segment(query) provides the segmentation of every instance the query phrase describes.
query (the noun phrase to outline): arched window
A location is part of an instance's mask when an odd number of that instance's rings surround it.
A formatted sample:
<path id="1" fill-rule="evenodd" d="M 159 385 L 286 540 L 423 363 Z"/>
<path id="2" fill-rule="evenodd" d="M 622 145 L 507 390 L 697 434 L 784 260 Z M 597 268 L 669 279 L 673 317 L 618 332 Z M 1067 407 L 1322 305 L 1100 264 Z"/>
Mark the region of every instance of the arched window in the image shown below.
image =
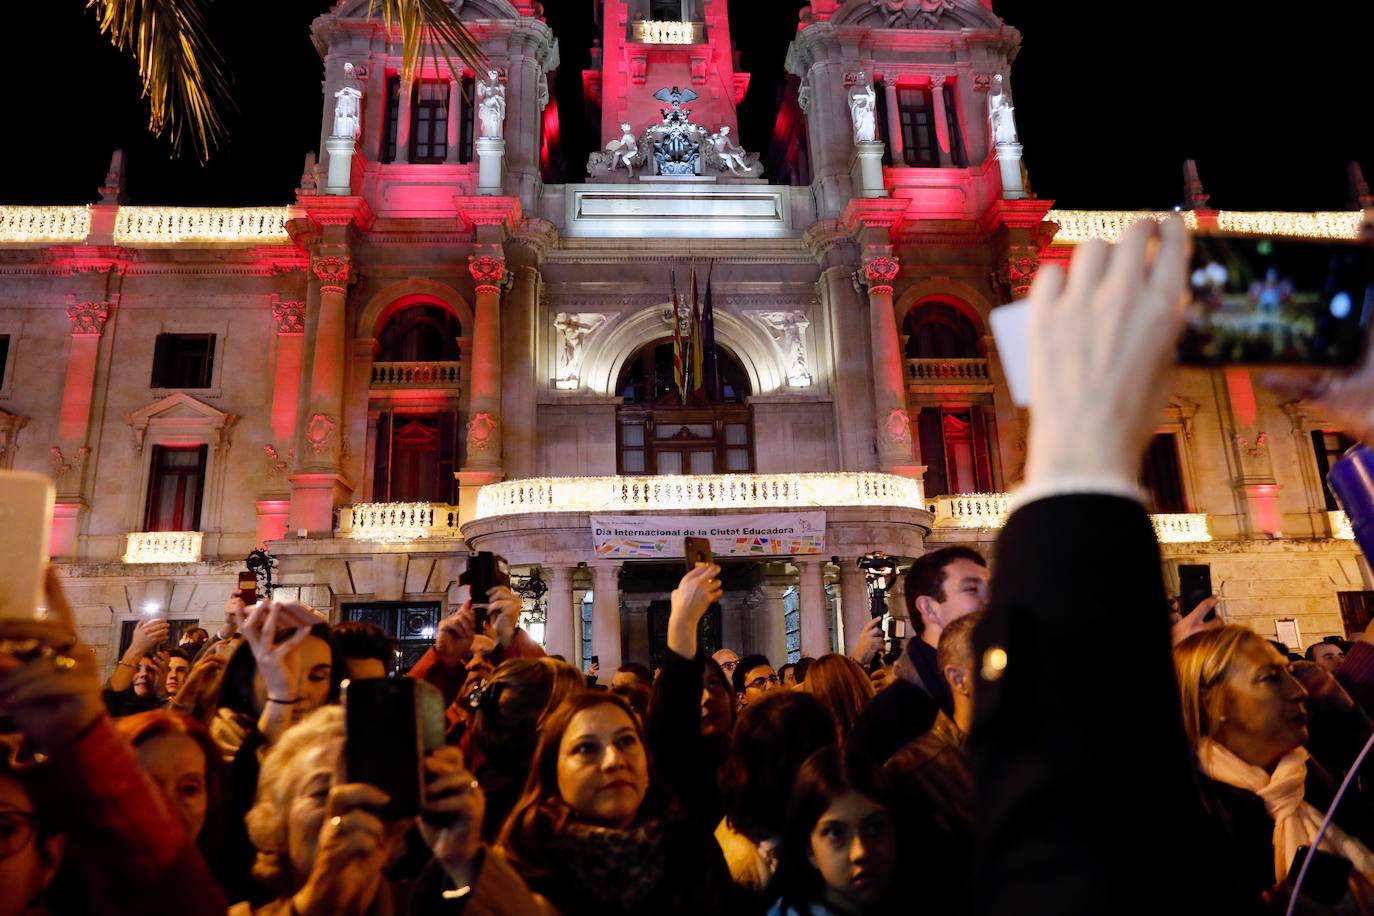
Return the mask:
<path id="1" fill-rule="evenodd" d="M 979 334 L 967 317 L 952 305 L 936 302 L 921 304 L 907 313 L 903 330 L 906 335 L 905 358 L 910 359 L 936 359 L 978 358 L 980 354 L 977 349 Z"/>
<path id="2" fill-rule="evenodd" d="M 748 377 L 738 359 L 726 349 L 717 347 L 719 397 L 713 397 L 710 384 L 688 394 L 686 400 L 676 391 L 672 340 L 659 340 L 642 347 L 624 364 L 615 387 L 623 402 L 619 410 L 618 468 L 622 474 L 687 474 L 746 473 L 753 470 L 752 413 L 746 401 L 751 392 Z"/>
<path id="3" fill-rule="evenodd" d="M 414 305 L 401 310 L 388 319 L 379 336 L 377 362 L 423 362 L 458 361 L 460 357 L 458 340 L 462 335 L 461 323 L 448 310 L 436 305 Z"/>

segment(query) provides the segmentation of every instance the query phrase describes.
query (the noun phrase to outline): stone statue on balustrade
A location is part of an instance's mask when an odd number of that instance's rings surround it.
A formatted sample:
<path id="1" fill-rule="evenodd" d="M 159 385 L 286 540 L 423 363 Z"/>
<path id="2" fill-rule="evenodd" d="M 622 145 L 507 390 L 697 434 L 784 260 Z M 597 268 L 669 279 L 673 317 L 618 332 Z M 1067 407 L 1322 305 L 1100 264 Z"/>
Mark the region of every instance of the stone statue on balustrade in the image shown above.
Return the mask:
<path id="1" fill-rule="evenodd" d="M 747 153 L 743 148 L 733 143 L 729 137 L 730 129 L 727 125 L 721 127 L 719 131 L 703 136 L 703 157 L 705 165 L 723 171 L 728 170 L 734 175 L 741 177 L 758 177 L 762 172 L 758 154 Z"/>
<path id="2" fill-rule="evenodd" d="M 872 83 L 863 72 L 859 72 L 855 83 L 848 92 L 848 100 L 853 126 L 855 143 L 875 142 L 877 133 L 876 112 L 876 94 Z"/>
<path id="3" fill-rule="evenodd" d="M 629 123 L 621 123 L 622 137 L 609 142 L 603 151 L 593 153 L 589 159 L 588 168 L 589 175 L 612 172 L 623 164 L 630 178 L 634 178 L 634 166 L 644 164 L 646 158 L 640 141 L 635 138 Z"/>
<path id="4" fill-rule="evenodd" d="M 361 104 L 362 92 L 355 75 L 355 67 L 350 61 L 344 64 L 344 84 L 334 95 L 336 101 L 333 128 L 330 136 L 356 140 L 360 136 L 361 120 Z"/>
<path id="5" fill-rule="evenodd" d="M 988 96 L 989 116 L 993 141 L 997 145 L 1019 143 L 1018 134 L 1014 119 L 1014 108 L 1010 103 L 1003 87 L 1004 78 L 1001 73 L 993 77 L 994 85 Z"/>
<path id="6" fill-rule="evenodd" d="M 500 82 L 498 70 L 487 70 L 487 79 L 478 81 L 476 85 L 476 93 L 478 100 L 478 116 L 481 123 L 481 138 L 499 139 L 503 137 L 503 128 L 506 109 L 505 86 Z"/>

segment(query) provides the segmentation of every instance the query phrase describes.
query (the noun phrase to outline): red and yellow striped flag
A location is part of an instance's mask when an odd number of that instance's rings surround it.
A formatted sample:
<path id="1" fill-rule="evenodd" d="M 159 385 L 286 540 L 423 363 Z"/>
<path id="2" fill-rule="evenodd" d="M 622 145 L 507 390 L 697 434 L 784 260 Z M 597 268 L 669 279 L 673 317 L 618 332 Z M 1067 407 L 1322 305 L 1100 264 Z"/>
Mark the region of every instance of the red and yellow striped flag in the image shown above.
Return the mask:
<path id="1" fill-rule="evenodd" d="M 674 268 L 670 274 L 671 279 L 673 343 L 674 381 L 679 399 L 685 404 L 686 389 L 684 373 L 685 367 L 683 348 L 684 343 L 681 331 L 681 310 L 676 285 Z"/>
<path id="2" fill-rule="evenodd" d="M 690 288 L 691 302 L 691 337 L 690 341 L 691 355 L 691 390 L 704 394 L 705 376 L 704 366 L 705 352 L 702 330 L 695 265 L 693 265 Z"/>

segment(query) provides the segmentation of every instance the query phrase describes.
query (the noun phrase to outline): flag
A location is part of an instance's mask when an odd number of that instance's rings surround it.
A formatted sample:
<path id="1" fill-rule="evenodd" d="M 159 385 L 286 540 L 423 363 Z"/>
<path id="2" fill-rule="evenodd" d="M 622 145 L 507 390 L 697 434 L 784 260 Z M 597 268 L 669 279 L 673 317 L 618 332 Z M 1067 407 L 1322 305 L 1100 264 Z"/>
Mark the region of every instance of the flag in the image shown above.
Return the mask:
<path id="1" fill-rule="evenodd" d="M 674 382 L 676 391 L 681 402 L 685 403 L 686 387 L 684 374 L 685 366 L 685 360 L 683 350 L 684 343 L 681 330 L 681 310 L 676 287 L 674 267 L 670 274 L 671 279 L 673 344 Z"/>
<path id="2" fill-rule="evenodd" d="M 693 264 L 691 283 L 691 321 L 690 340 L 691 390 L 699 395 L 705 395 L 704 351 L 696 272 Z"/>
<path id="3" fill-rule="evenodd" d="M 713 302 L 711 279 L 713 263 L 708 267 L 708 274 L 701 316 L 701 337 L 704 353 L 702 361 L 704 373 L 705 388 L 710 400 L 719 401 L 722 396 L 720 384 L 715 337 Z"/>

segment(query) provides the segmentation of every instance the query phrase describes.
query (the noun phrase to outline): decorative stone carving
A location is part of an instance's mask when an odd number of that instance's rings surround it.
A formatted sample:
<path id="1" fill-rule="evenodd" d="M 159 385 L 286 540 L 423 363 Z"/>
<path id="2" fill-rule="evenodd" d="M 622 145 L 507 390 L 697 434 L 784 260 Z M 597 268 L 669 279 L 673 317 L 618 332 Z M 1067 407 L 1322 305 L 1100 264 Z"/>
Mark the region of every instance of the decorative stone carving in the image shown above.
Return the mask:
<path id="1" fill-rule="evenodd" d="M 704 162 L 706 166 L 721 170 L 728 170 L 734 175 L 742 177 L 758 177 L 762 172 L 758 154 L 748 153 L 729 139 L 730 127 L 726 125 L 721 127 L 719 131 L 706 137 Z"/>
<path id="2" fill-rule="evenodd" d="M 613 316 L 609 313 L 572 313 L 562 312 L 555 316 L 555 327 L 561 336 L 561 343 L 558 350 L 555 386 L 561 389 L 574 389 L 580 387 L 580 366 L 583 359 L 586 340 Z"/>
<path id="3" fill-rule="evenodd" d="M 305 307 L 302 301 L 281 301 L 274 297 L 272 304 L 273 319 L 279 335 L 295 336 L 304 334 Z"/>
<path id="4" fill-rule="evenodd" d="M 985 72 L 975 72 L 973 75 L 973 91 L 984 92 L 990 91 L 992 84 L 992 78 L 990 74 Z"/>
<path id="5" fill-rule="evenodd" d="M 13 461 L 13 457 L 17 447 L 18 432 L 28 423 L 28 417 L 10 413 L 0 409 L 0 468 L 11 468 Z"/>
<path id="6" fill-rule="evenodd" d="M 312 416 L 307 426 L 306 434 L 307 444 L 315 455 L 321 455 L 329 448 L 336 437 L 337 424 L 334 419 L 324 413 L 318 413 Z"/>
<path id="7" fill-rule="evenodd" d="M 503 258 L 490 255 L 469 256 L 469 270 L 478 292 L 489 291 L 497 291 L 505 281 L 508 275 L 505 266 L 505 262 Z"/>
<path id="8" fill-rule="evenodd" d="M 789 385 L 793 387 L 809 387 L 813 380 L 809 370 L 804 334 L 811 323 L 802 310 L 753 312 L 748 314 L 763 326 L 782 350 L 788 360 L 786 372 Z"/>
<path id="9" fill-rule="evenodd" d="M 334 114 L 334 122 L 331 136 L 356 140 L 360 136 L 361 118 L 361 104 L 362 92 L 354 73 L 355 69 L 353 63 L 349 62 L 344 65 L 344 84 L 334 95 L 336 102 Z"/>
<path id="10" fill-rule="evenodd" d="M 475 452 L 485 452 L 491 443 L 498 424 L 496 419 L 488 412 L 479 412 L 469 422 L 467 428 L 467 442 L 469 453 Z"/>
<path id="11" fill-rule="evenodd" d="M 303 169 L 299 190 L 300 196 L 318 196 L 317 156 L 313 149 L 305 154 Z"/>
<path id="12" fill-rule="evenodd" d="M 536 80 L 537 88 L 537 103 L 541 116 L 550 103 L 551 97 L 547 74 L 541 73 Z"/>
<path id="13" fill-rule="evenodd" d="M 660 89 L 654 97 L 669 104 L 669 108 L 660 110 L 663 120 L 660 125 L 655 125 L 646 131 L 646 137 L 650 140 L 653 156 L 659 175 L 693 175 L 699 173 L 700 146 L 706 131 L 690 121 L 691 111 L 682 106 L 700 97 L 693 89 L 675 87 Z"/>
<path id="14" fill-rule="evenodd" d="M 995 17 L 978 3 L 960 2 L 956 0 L 867 0 L 866 6 L 869 11 L 876 11 L 877 17 L 887 28 L 928 29 L 956 29 L 962 27 L 989 27 L 995 23 Z M 849 21 L 855 22 L 862 18 L 862 14 L 850 17 Z M 859 7 L 859 3 L 855 2 L 847 6 Z"/>
<path id="15" fill-rule="evenodd" d="M 798 90 L 797 104 L 804 114 L 808 113 L 812 102 L 813 92 L 809 77 L 802 80 Z"/>
<path id="16" fill-rule="evenodd" d="M 645 152 L 639 141 L 634 136 L 629 123 L 621 123 L 623 133 L 621 139 L 609 141 L 604 152 L 593 153 L 589 159 L 588 168 L 589 176 L 601 172 L 611 172 L 623 164 L 628 172 L 630 178 L 634 178 L 634 166 L 643 164 L 646 158 Z"/>
<path id="17" fill-rule="evenodd" d="M 505 86 L 501 82 L 499 72 L 495 70 L 488 70 L 486 80 L 478 80 L 475 88 L 478 101 L 478 115 L 481 125 L 481 138 L 499 139 L 503 137 L 503 129 L 506 112 Z"/>
<path id="18" fill-rule="evenodd" d="M 72 336 L 100 336 L 114 304 L 109 301 L 76 301 L 71 296 L 67 310 L 67 317 L 72 322 Z"/>
<path id="19" fill-rule="evenodd" d="M 911 442 L 911 422 L 910 417 L 906 410 L 901 408 L 893 408 L 886 418 L 884 431 L 890 444 L 897 445 L 903 445 Z"/>
<path id="20" fill-rule="evenodd" d="M 1258 459 L 1264 456 L 1268 449 L 1267 432 L 1260 431 L 1256 437 L 1252 440 L 1240 433 L 1235 434 L 1236 443 L 1242 454 L 1253 459 Z"/>
<path id="21" fill-rule="evenodd" d="M 892 292 L 892 283 L 900 272 L 900 260 L 894 256 L 883 255 L 871 258 L 864 262 L 864 276 L 870 292 Z"/>
<path id="22" fill-rule="evenodd" d="M 67 489 L 69 485 L 79 487 L 84 473 L 85 466 L 91 451 L 88 447 L 80 447 L 70 460 L 66 459 L 60 447 L 52 445 L 50 452 L 52 463 L 52 476 L 62 489 Z"/>
<path id="23" fill-rule="evenodd" d="M 853 125 L 854 139 L 856 143 L 875 142 L 877 129 L 876 114 L 876 94 L 871 81 L 861 70 L 857 75 L 855 82 L 848 92 L 848 102 Z"/>
<path id="24" fill-rule="evenodd" d="M 273 444 L 265 444 L 263 448 L 267 461 L 267 479 L 272 482 L 280 482 L 285 481 L 294 460 L 294 449 L 289 449 L 284 457 L 280 455 Z"/>
<path id="25" fill-rule="evenodd" d="M 1038 247 L 1029 245 L 1014 245 L 1009 247 L 998 273 L 998 280 L 1007 286 L 1013 299 L 1023 298 L 1028 294 L 1040 266 L 1039 251 Z"/>
<path id="26" fill-rule="evenodd" d="M 995 145 L 1019 143 L 1014 117 L 1014 109 L 1003 88 L 1004 77 L 999 73 L 992 77 L 993 84 L 988 99 L 990 126 Z"/>
<path id="27" fill-rule="evenodd" d="M 312 262 L 312 270 L 321 283 L 321 291 L 343 292 L 349 282 L 353 279 L 352 274 L 353 263 L 351 258 L 332 256 L 318 256 Z"/>

